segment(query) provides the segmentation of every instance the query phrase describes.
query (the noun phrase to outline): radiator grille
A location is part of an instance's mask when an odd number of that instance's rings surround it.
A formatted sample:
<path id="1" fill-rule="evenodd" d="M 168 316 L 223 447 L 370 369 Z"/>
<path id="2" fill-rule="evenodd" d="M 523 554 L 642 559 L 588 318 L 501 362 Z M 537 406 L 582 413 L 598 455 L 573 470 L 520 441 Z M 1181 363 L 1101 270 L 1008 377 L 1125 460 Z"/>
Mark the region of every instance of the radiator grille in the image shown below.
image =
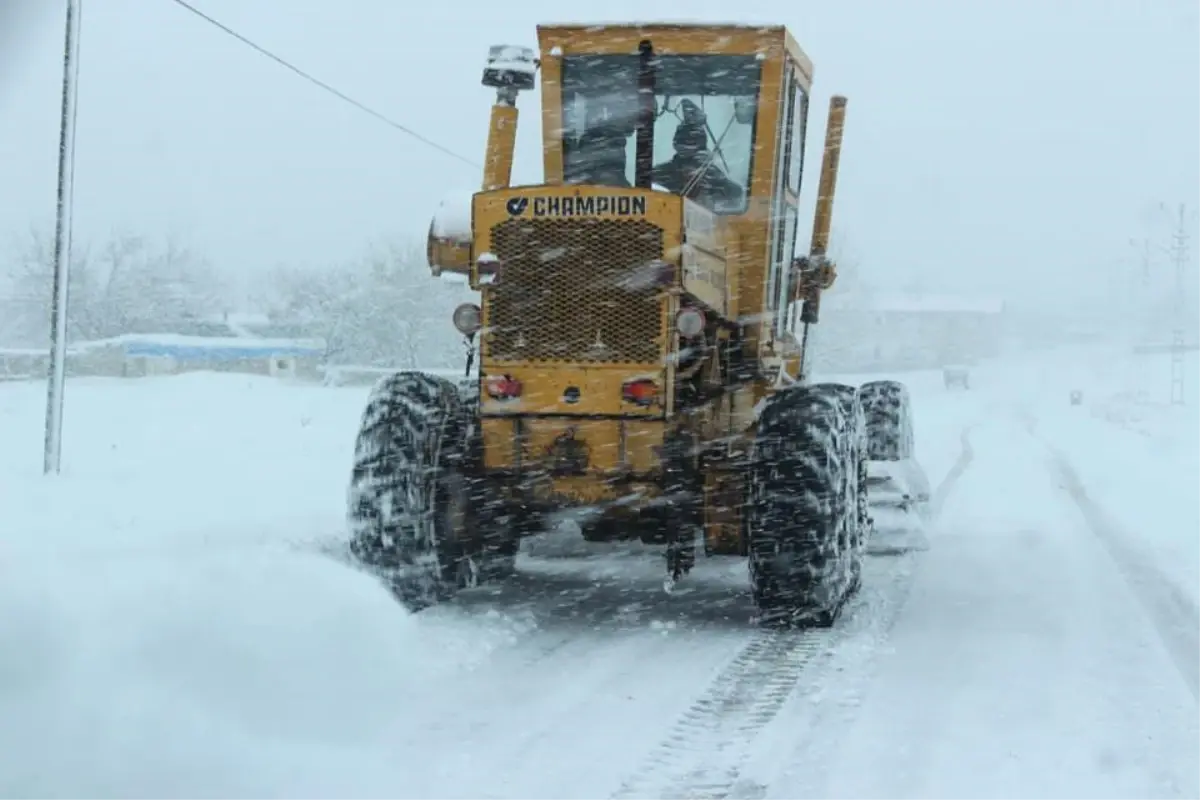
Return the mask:
<path id="1" fill-rule="evenodd" d="M 513 219 L 497 224 L 492 231 L 492 251 L 503 264 L 500 280 L 486 291 L 488 329 L 483 352 L 489 360 L 576 363 L 658 363 L 663 356 L 661 291 L 643 279 L 645 266 L 663 257 L 663 232 L 644 220 L 604 220 L 575 218 L 535 220 Z"/>

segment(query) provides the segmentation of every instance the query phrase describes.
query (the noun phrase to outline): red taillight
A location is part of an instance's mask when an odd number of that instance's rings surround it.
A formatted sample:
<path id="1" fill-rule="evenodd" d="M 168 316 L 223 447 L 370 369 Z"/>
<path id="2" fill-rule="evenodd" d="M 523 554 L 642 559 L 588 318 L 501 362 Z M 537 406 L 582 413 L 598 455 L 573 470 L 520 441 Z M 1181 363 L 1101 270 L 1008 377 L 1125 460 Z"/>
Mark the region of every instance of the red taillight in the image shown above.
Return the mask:
<path id="1" fill-rule="evenodd" d="M 658 388 L 656 383 L 649 379 L 638 379 L 622 384 L 622 398 L 624 402 L 634 403 L 639 406 L 646 407 L 654 404 L 658 395 Z"/>
<path id="2" fill-rule="evenodd" d="M 509 375 L 493 375 L 485 378 L 485 388 L 488 395 L 495 399 L 509 399 L 519 397 L 522 391 L 522 383 Z"/>

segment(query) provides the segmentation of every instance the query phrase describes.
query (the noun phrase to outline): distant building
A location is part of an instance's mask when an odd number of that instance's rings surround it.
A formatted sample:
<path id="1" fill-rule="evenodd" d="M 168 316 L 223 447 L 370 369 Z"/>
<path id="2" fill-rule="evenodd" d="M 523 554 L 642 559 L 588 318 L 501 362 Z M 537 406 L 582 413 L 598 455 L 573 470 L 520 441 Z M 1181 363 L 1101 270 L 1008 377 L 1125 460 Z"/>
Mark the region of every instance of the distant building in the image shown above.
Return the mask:
<path id="1" fill-rule="evenodd" d="M 101 340 L 70 342 L 67 349 L 66 374 L 76 376 L 133 377 L 191 371 L 220 371 L 315 379 L 321 378 L 328 346 L 323 338 L 303 335 L 303 330 L 281 333 L 266 315 L 224 313 L 212 317 L 178 321 L 171 333 L 129 333 Z M 0 379 L 25 379 L 44 376 L 48 369 L 48 348 L 0 348 Z"/>
<path id="2" fill-rule="evenodd" d="M 194 371 L 238 372 L 315 380 L 319 378 L 326 348 L 323 339 L 274 339 L 243 337 L 210 337 L 173 334 L 131 334 L 100 341 L 80 343 L 72 348 L 67 367 L 71 374 L 86 375 L 133 377 Z"/>
<path id="3" fill-rule="evenodd" d="M 35 349 L 27 348 L 0 348 L 0 381 L 11 380 L 26 380 L 34 378 L 45 378 L 48 372 L 49 357 L 48 348 Z"/>
<path id="4" fill-rule="evenodd" d="M 835 291 L 823 296 L 816 340 L 819 344 L 813 363 L 814 371 L 825 372 L 915 369 L 940 367 L 947 364 L 968 363 L 998 355 L 1003 337 L 1004 303 L 999 300 L 979 297 L 907 293 L 878 293 L 838 296 Z"/>

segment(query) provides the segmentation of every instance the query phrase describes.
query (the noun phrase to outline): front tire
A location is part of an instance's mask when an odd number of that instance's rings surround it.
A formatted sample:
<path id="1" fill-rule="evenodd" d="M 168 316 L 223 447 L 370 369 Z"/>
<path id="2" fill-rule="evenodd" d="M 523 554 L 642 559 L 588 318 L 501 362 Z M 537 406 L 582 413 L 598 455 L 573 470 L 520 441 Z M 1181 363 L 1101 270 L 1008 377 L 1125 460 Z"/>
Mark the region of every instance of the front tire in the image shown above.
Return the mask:
<path id="1" fill-rule="evenodd" d="M 472 494 L 471 461 L 473 428 L 471 414 L 454 385 L 445 379 L 416 372 L 403 372 L 384 378 L 370 394 L 357 437 L 353 470 L 348 493 L 348 517 L 351 555 L 362 565 L 379 576 L 407 609 L 418 611 L 448 599 L 461 588 L 510 573 L 516 548 L 497 547 L 475 510 L 479 506 Z"/>

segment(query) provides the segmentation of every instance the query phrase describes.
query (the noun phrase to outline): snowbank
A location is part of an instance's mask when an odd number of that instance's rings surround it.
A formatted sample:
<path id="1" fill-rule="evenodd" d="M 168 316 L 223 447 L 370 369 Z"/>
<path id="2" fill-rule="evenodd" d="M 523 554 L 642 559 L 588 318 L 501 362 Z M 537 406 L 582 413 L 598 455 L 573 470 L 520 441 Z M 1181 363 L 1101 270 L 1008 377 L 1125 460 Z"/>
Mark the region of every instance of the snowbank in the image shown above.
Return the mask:
<path id="1" fill-rule="evenodd" d="M 315 541 L 337 535 L 343 528 L 345 487 L 352 456 L 353 440 L 367 391 L 365 387 L 339 389 L 284 385 L 265 377 L 233 374 L 196 373 L 161 378 L 68 380 L 64 398 L 63 475 L 47 481 L 40 475 L 45 397 L 45 382 L 0 383 L 0 428 L 3 432 L 0 477 L 7 489 L 0 535 L 71 549 L 102 549 L 210 546 L 221 541 L 240 546 L 257 541 Z"/>
<path id="2" fill-rule="evenodd" d="M 7 654 L 0 670 L 0 748 L 7 766 L 0 773 L 0 794 L 7 796 L 112 796 L 386 794 L 403 782 L 369 746 L 394 717 L 394 707 L 378 698 L 400 698 L 413 668 L 412 625 L 375 581 L 313 554 L 266 549 L 236 553 L 198 552 L 129 558 L 20 557 L 6 560 L 0 591 L 0 652 Z"/>
<path id="3" fill-rule="evenodd" d="M 274 546 L 233 552 L 219 550 L 84 558 L 23 550 L 0 561 L 0 747 L 5 766 L 0 772 L 0 796 L 125 797 L 216 796 L 298 797 L 423 796 L 424 789 L 413 787 L 391 746 L 405 731 L 406 710 L 428 706 L 428 687 L 474 665 L 511 634 L 501 626 L 491 632 L 430 625 L 406 614 L 377 582 L 324 556 Z"/>
<path id="4" fill-rule="evenodd" d="M 1129 537 L 1152 554 L 1157 565 L 1195 603 L 1200 606 L 1200 501 L 1196 495 L 1200 480 L 1200 426 L 1194 409 L 1160 408 L 1155 427 L 1176 430 L 1173 436 L 1154 437 L 1095 418 L 1086 409 L 1044 408 L 1037 413 L 1037 433 L 1069 460 L 1091 498 L 1109 513 Z"/>
<path id="5" fill-rule="evenodd" d="M 317 551 L 315 546 L 339 537 L 353 436 L 367 390 L 282 386 L 251 376 L 196 374 L 158 379 L 68 381 L 63 476 L 40 476 L 43 383 L 0 384 L 0 484 L 5 488 L 0 525 L 0 796 L 162 797 L 167 796 L 424 796 L 429 788 L 412 786 L 394 749 L 408 709 L 429 708 L 428 688 L 478 664 L 514 637 L 511 627 L 442 620 L 434 624 L 405 613 L 378 582 Z"/>

